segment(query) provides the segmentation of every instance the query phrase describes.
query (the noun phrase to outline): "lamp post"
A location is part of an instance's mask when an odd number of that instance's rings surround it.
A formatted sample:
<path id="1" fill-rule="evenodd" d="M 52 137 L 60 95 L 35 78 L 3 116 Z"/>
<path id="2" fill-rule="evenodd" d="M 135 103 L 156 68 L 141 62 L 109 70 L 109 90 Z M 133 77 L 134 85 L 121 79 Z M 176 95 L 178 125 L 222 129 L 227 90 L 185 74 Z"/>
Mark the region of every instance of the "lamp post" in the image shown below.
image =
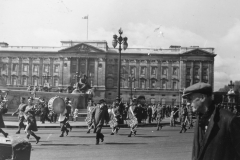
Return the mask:
<path id="1" fill-rule="evenodd" d="M 130 97 L 132 100 L 132 82 L 134 82 L 136 80 L 134 76 L 133 78 L 132 74 L 129 78 L 128 76 L 128 80 L 131 84 L 130 88 L 131 86 L 130 90 L 131 88 L 130 92 L 131 90 Z"/>
<path id="2" fill-rule="evenodd" d="M 113 39 L 112 44 L 114 48 L 118 45 L 116 44 L 119 44 L 119 49 L 118 47 L 119 52 L 119 56 L 118 69 L 118 83 L 117 94 L 118 92 L 117 98 L 120 103 L 120 89 L 121 73 L 121 52 L 122 48 L 121 46 L 123 43 L 123 49 L 126 50 L 128 46 L 127 40 L 129 39 L 126 37 L 122 38 L 122 36 L 121 36 L 123 33 L 122 29 L 120 28 L 118 32 L 119 32 L 120 36 L 119 37 L 115 34 L 114 36 L 113 34 Z"/>

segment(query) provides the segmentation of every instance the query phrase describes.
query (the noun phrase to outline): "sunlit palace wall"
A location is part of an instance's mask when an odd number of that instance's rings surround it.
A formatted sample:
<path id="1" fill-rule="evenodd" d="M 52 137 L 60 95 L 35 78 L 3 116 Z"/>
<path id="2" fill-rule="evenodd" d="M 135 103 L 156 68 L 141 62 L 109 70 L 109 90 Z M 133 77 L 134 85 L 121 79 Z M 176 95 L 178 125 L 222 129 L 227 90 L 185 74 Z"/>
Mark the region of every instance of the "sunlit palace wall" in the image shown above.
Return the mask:
<path id="1" fill-rule="evenodd" d="M 26 46 L 10 46 L 4 42 L 0 43 L 0 72 L 2 85 L 10 89 L 26 90 L 28 86 L 43 86 L 47 83 L 49 83 L 53 91 L 57 91 L 59 87 L 65 89 L 79 80 L 83 74 L 87 75 L 89 84 L 94 88 L 94 100 L 104 98 L 110 103 L 115 100 L 117 93 L 118 69 L 118 60 L 119 54 L 118 49 L 109 48 L 107 41 L 83 41 L 79 42 L 73 41 L 61 41 L 62 45 L 58 47 Z M 186 47 L 176 46 L 171 46 L 167 49 L 155 48 L 129 48 L 122 52 L 121 65 L 121 96 L 124 101 L 128 101 L 131 96 L 137 97 L 141 95 L 145 96 L 147 101 L 154 103 L 159 103 L 173 105 L 178 105 L 181 101 L 181 96 L 183 89 L 197 82 L 204 82 L 209 83 L 214 87 L 214 58 L 216 55 L 213 48 L 201 48 L 197 46 Z"/>

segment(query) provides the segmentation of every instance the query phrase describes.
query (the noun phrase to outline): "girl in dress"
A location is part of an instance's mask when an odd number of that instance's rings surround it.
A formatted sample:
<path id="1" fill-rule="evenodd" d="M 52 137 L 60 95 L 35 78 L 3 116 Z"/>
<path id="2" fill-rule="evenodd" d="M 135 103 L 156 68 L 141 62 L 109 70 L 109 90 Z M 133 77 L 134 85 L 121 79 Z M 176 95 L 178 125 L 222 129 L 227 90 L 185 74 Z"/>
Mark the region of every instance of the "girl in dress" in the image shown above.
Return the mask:
<path id="1" fill-rule="evenodd" d="M 78 115 L 78 109 L 75 109 L 74 114 L 73 112 L 73 116 L 74 122 L 76 122 Z"/>

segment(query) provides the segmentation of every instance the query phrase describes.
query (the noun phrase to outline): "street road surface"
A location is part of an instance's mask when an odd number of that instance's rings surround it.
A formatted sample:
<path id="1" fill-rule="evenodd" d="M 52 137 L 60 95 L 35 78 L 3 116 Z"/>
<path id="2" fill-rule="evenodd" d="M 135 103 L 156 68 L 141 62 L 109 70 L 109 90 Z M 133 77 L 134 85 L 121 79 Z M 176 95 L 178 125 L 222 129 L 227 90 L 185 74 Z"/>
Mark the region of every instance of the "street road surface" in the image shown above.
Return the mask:
<path id="1" fill-rule="evenodd" d="M 59 129 L 40 129 L 36 134 L 41 137 L 39 144 L 35 144 L 35 140 L 32 136 L 29 141 L 32 143 L 31 160 L 79 160 L 77 159 L 84 160 L 144 160 L 187 160 L 191 159 L 192 144 L 193 136 L 193 129 L 187 130 L 187 133 L 179 133 L 180 127 L 173 127 L 165 126 L 159 131 L 152 127 L 138 128 L 136 137 L 126 137 L 129 133 L 129 128 L 120 129 L 118 135 L 110 135 L 111 131 L 109 128 L 103 128 L 102 132 L 105 136 L 104 142 L 99 145 L 95 145 L 95 133 L 86 134 L 86 129 L 75 128 L 70 132 L 68 136 L 63 137 L 59 137 L 60 133 Z M 26 137 L 22 129 L 20 136 L 15 134 L 17 129 L 9 129 L 5 128 L 6 132 L 8 132 L 12 138 L 21 137 Z"/>

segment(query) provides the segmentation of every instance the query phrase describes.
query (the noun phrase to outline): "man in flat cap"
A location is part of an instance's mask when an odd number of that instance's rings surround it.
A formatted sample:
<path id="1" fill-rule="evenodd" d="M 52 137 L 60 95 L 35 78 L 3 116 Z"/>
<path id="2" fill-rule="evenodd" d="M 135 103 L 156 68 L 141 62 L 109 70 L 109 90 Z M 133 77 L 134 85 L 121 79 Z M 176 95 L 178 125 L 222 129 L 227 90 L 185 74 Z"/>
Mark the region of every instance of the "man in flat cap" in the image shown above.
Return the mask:
<path id="1" fill-rule="evenodd" d="M 104 135 L 101 132 L 101 130 L 104 124 L 104 122 L 109 122 L 109 118 L 108 109 L 105 103 L 105 100 L 103 99 L 101 99 L 98 103 L 97 105 L 92 112 L 91 117 L 92 118 L 93 118 L 94 125 L 96 129 L 96 145 L 100 144 L 99 143 L 100 138 L 103 143 L 104 139 Z"/>
<path id="2" fill-rule="evenodd" d="M 237 117 L 232 113 L 227 110 L 216 107 L 215 106 L 212 99 L 212 88 L 210 84 L 202 83 L 197 83 L 185 89 L 183 94 L 183 98 L 187 100 L 190 104 L 193 112 L 196 112 L 197 118 L 195 129 L 193 146 L 192 157 L 193 160 L 240 160 L 240 117 Z"/>

